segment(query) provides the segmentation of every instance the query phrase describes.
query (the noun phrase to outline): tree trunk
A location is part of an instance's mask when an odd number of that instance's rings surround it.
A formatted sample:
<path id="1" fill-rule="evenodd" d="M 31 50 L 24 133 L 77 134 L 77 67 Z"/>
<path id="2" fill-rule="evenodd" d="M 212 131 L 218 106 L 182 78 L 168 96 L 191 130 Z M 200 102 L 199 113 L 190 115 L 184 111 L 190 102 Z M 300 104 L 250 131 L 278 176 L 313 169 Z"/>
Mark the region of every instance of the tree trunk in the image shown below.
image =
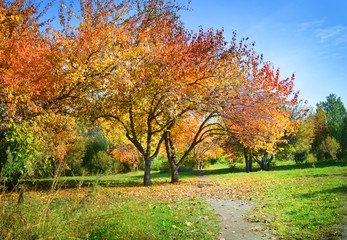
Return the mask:
<path id="1" fill-rule="evenodd" d="M 152 163 L 150 159 L 146 161 L 145 160 L 145 165 L 144 180 L 144 185 L 145 187 L 150 186 L 151 186 L 151 173 L 150 175 L 151 169 L 151 163 Z"/>
<path id="2" fill-rule="evenodd" d="M 179 182 L 179 177 L 178 172 L 179 166 L 178 166 L 174 164 L 170 164 L 171 172 L 171 183 L 174 183 Z"/>
<path id="3" fill-rule="evenodd" d="M 268 153 L 265 153 L 263 156 L 261 161 L 259 161 L 255 158 L 256 161 L 259 165 L 262 170 L 264 170 L 268 171 L 269 169 L 269 167 L 274 157 L 272 154 L 271 158 L 268 157 Z"/>
<path id="4" fill-rule="evenodd" d="M 247 168 L 247 172 L 252 172 L 252 159 L 250 158 L 248 158 Z"/>
<path id="5" fill-rule="evenodd" d="M 247 173 L 252 172 L 252 160 L 248 153 L 247 152 L 246 148 L 244 148 L 244 155 L 246 167 L 246 171 Z"/>
<path id="6" fill-rule="evenodd" d="M 263 161 L 257 161 L 258 165 L 260 166 L 261 170 L 267 170 L 267 167 L 265 162 Z"/>
<path id="7" fill-rule="evenodd" d="M 51 164 L 53 168 L 52 171 L 53 169 L 52 175 L 53 173 L 53 178 L 56 178 L 57 177 L 58 169 L 58 165 L 52 158 L 51 160 Z"/>

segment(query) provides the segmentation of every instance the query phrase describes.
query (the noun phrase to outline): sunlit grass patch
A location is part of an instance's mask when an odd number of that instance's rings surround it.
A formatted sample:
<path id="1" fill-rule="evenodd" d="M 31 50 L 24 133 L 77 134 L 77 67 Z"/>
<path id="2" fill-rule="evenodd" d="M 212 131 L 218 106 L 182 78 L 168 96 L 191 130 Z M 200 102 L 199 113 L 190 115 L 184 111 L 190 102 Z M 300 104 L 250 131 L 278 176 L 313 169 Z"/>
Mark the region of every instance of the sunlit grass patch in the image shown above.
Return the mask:
<path id="1" fill-rule="evenodd" d="M 236 187 L 240 184 L 245 186 L 239 189 L 255 186 L 264 186 L 252 191 L 247 192 L 248 199 L 251 199 L 259 203 L 255 210 L 249 214 L 250 220 L 263 223 L 267 228 L 271 229 L 283 239 L 339 239 L 340 231 L 337 227 L 343 222 L 344 212 L 343 207 L 347 200 L 347 162 L 321 162 L 316 164 L 311 163 L 299 165 L 281 163 L 270 171 L 261 171 L 249 173 L 245 173 L 239 172 L 229 173 L 227 168 L 209 171 L 209 178 L 221 181 L 232 181 Z"/>
<path id="2" fill-rule="evenodd" d="M 278 164 L 274 170 L 245 173 L 242 165 L 236 165 L 236 171 L 230 171 L 230 166 L 222 166 L 204 171 L 205 178 L 196 176 L 196 171 L 189 171 L 181 175 L 181 182 L 174 184 L 169 183 L 170 176 L 166 173 L 153 172 L 153 187 L 142 187 L 142 172 L 115 175 L 82 177 L 74 179 L 62 178 L 61 182 L 73 180 L 76 184 L 53 192 L 47 190 L 29 191 L 24 194 L 24 203 L 17 205 L 18 193 L 8 193 L 0 196 L 0 225 L 0 239 L 19 239 L 56 238 L 65 239 L 69 237 L 75 239 L 217 239 L 219 229 L 215 214 L 209 210 L 203 199 L 251 200 L 259 204 L 249 215 L 249 219 L 260 223 L 283 239 L 338 239 L 340 230 L 336 228 L 343 220 L 343 206 L 346 201 L 347 163 L 339 162 L 327 162 L 314 164 L 292 165 Z"/>
<path id="3" fill-rule="evenodd" d="M 24 203 L 19 205 L 15 203 L 16 195 L 8 195 L 2 199 L 0 207 L 1 211 L 1 221 L 0 239 L 35 239 L 40 238 L 44 239 L 53 238 L 66 239 L 70 238 L 75 239 L 168 239 L 172 238 L 181 239 L 215 239 L 219 230 L 217 221 L 215 216 L 204 202 L 198 199 L 186 198 L 183 194 L 181 198 L 163 196 L 158 195 L 151 197 L 150 188 L 141 188 L 143 193 L 135 194 L 139 192 L 137 188 L 106 188 L 98 186 L 94 188 L 84 188 L 78 192 L 72 189 L 66 189 L 53 193 L 44 193 L 34 192 L 26 194 Z"/>

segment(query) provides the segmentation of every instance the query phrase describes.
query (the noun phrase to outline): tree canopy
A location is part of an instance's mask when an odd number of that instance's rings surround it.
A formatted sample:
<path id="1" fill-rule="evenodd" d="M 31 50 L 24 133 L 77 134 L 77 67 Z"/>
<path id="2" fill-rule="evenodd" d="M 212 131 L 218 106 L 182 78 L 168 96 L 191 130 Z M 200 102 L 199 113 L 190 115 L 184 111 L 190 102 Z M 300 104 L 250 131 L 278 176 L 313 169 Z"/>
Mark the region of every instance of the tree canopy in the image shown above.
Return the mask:
<path id="1" fill-rule="evenodd" d="M 16 0 L 8 3 L 1 0 L 1 41 L 0 64 L 1 72 L 0 109 L 3 132 L 10 131 L 8 123 L 15 124 L 25 127 L 28 121 L 43 121 L 41 116 L 50 117 L 52 128 L 60 124 L 55 119 L 65 119 L 73 125 L 78 116 L 108 127 L 121 128 L 127 139 L 128 143 L 120 144 L 113 154 L 123 159 L 138 159 L 135 155 L 140 154 L 145 163 L 144 186 L 151 185 L 150 173 L 152 162 L 164 146 L 173 173 L 177 172 L 178 168 L 198 144 L 213 136 L 228 133 L 246 148 L 273 154 L 278 150 L 277 144 L 283 141 L 284 135 L 293 133 L 298 122 L 290 118 L 291 111 L 298 102 L 298 93 L 294 91 L 294 76 L 280 81 L 279 70 L 275 70 L 270 62 L 264 62 L 262 56 L 253 51 L 254 43 L 249 43 L 248 39 L 238 39 L 235 32 L 229 44 L 226 40 L 222 30 L 200 28 L 197 33 L 187 30 L 178 13 L 187 6 L 177 1 L 153 0 L 120 1 L 100 0 L 79 1 L 79 7 L 73 3 L 67 4 L 61 3 L 57 16 L 60 22 L 60 29 L 53 29 L 49 21 L 38 22 L 50 5 L 39 12 L 40 6 L 32 2 Z M 177 141 L 189 125 L 190 132 L 188 144 L 179 146 Z M 61 159 L 68 150 L 55 147 L 55 158 Z M 55 135 L 62 132 L 51 132 L 51 138 L 63 142 L 66 148 L 70 147 L 64 137 L 55 139 Z M 183 153 L 179 160 L 174 153 L 178 147 Z M 128 157 L 121 153 L 125 150 L 136 154 Z M 130 148 L 129 142 L 137 149 Z"/>

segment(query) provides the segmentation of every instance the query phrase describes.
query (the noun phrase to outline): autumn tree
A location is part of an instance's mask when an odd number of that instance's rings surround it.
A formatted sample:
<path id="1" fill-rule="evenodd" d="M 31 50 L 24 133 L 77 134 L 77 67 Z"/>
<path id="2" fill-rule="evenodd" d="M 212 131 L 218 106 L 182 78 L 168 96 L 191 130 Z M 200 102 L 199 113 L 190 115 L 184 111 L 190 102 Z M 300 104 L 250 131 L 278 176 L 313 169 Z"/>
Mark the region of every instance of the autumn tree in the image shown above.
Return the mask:
<path id="1" fill-rule="evenodd" d="M 18 176 L 19 172 L 25 170 L 18 167 L 23 166 L 23 162 L 19 160 L 20 156 L 12 150 L 16 148 L 6 136 L 12 135 L 16 133 L 16 129 L 22 129 L 26 132 L 23 127 L 29 126 L 35 117 L 43 110 L 42 105 L 49 97 L 50 90 L 54 87 L 52 70 L 55 63 L 50 46 L 52 41 L 49 36 L 49 27 L 47 22 L 39 20 L 49 7 L 49 3 L 42 12 L 38 12 L 39 6 L 30 1 L 16 1 L 0 1 L 0 92 L 0 145 L 6 154 L 2 154 L 1 164 L 0 165 L 2 173 L 7 172 L 5 168 L 10 165 L 16 165 L 12 172 L 12 176 Z M 22 138 L 17 140 L 17 142 L 25 141 L 25 135 L 18 135 Z M 24 144 L 24 146 L 33 147 L 29 144 Z M 10 160 L 11 164 L 6 160 Z"/>
<path id="2" fill-rule="evenodd" d="M 310 112 L 308 116 L 304 118 L 302 118 L 300 123 L 297 129 L 297 133 L 295 137 L 290 143 L 293 147 L 295 152 L 294 157 L 297 162 L 297 160 L 301 161 L 306 160 L 311 151 L 314 138 L 315 125 L 314 124 L 314 116 L 312 112 Z M 304 157 L 304 159 L 301 158 Z"/>
<path id="3" fill-rule="evenodd" d="M 139 167 L 142 163 L 142 156 L 140 153 L 133 144 L 122 144 L 113 149 L 111 153 L 112 157 L 119 160 L 120 162 L 124 163 L 128 163 L 134 169 L 139 170 Z"/>
<path id="4" fill-rule="evenodd" d="M 284 141 L 284 135 L 295 131 L 295 126 L 299 123 L 295 120 L 290 119 L 291 109 L 298 103 L 298 94 L 293 90 L 293 86 L 294 77 L 282 80 L 279 79 L 279 70 L 275 71 L 270 63 L 264 63 L 258 58 L 254 58 L 251 62 L 248 72 L 244 79 L 245 85 L 242 85 L 236 98 L 227 99 L 224 103 L 224 123 L 229 132 L 232 136 L 232 139 L 237 139 L 244 147 L 244 152 L 246 163 L 246 170 L 251 172 L 251 167 L 252 159 L 259 163 L 262 168 L 266 169 L 270 159 L 267 154 L 274 154 L 278 151 L 277 144 Z M 259 152 L 262 156 L 260 161 L 256 156 Z"/>
<path id="5" fill-rule="evenodd" d="M 115 41 L 120 38 L 118 32 L 120 25 L 124 20 L 121 16 L 127 13 L 126 4 L 106 1 L 102 5 L 100 1 L 80 1 L 80 14 L 74 14 L 72 5 L 67 6 L 61 1 L 58 19 L 61 24 L 60 30 L 52 29 L 50 25 L 51 20 L 41 21 L 51 4 L 49 4 L 40 12 L 41 6 L 31 1 L 16 1 L 1 1 L 0 30 L 1 45 L 0 50 L 0 114 L 1 120 L 0 131 L 1 141 L 6 143 L 5 134 L 10 131 L 9 124 L 15 124 L 21 127 L 30 125 L 32 121 L 36 121 L 38 116 L 47 116 L 52 115 L 52 122 L 59 124 L 54 118 L 59 115 L 63 118 L 76 112 L 85 112 L 80 100 L 93 92 L 92 89 L 96 89 L 98 76 L 104 76 L 115 69 L 115 65 L 104 61 L 109 59 L 104 56 L 110 52 L 105 49 L 113 50 L 118 47 Z"/>
<path id="6" fill-rule="evenodd" d="M 218 123 L 211 122 L 212 119 L 217 116 L 215 112 L 212 112 L 205 115 L 199 116 L 201 117 L 193 121 L 188 124 L 184 122 L 177 125 L 170 125 L 165 133 L 165 148 L 167 157 L 169 162 L 171 173 L 171 182 L 174 183 L 179 181 L 178 171 L 180 167 L 190 154 L 192 152 L 194 156 L 194 148 L 195 150 L 195 157 L 198 157 L 200 162 L 203 154 L 201 151 L 199 157 L 196 148 L 209 138 L 210 138 L 213 132 L 221 130 Z M 180 126 L 180 124 L 187 124 L 186 127 L 190 128 L 188 133 L 183 134 L 182 130 L 184 131 L 185 128 Z M 178 139 L 183 136 L 188 137 L 185 139 L 183 145 Z M 191 118 L 187 117 L 184 121 L 191 121 Z M 178 155 L 178 149 L 181 149 L 181 153 Z M 217 124 L 218 128 L 214 128 Z"/>
<path id="7" fill-rule="evenodd" d="M 38 11 L 39 6 L 31 2 L 15 0 L 10 2 L 4 1 L 0 1 L 0 7 L 1 11 L 0 16 L 0 82 L 0 107 L 1 127 L 3 130 L 5 125 L 10 119 L 17 121 L 29 118 L 41 110 L 42 99 L 46 98 L 53 86 L 52 69 L 54 60 L 52 58 L 50 46 L 51 40 L 41 29 L 48 31 L 47 22 L 39 23 L 41 17 L 47 9 L 41 12 Z M 49 82 L 48 86 L 45 82 Z"/>
<path id="8" fill-rule="evenodd" d="M 65 118 L 77 113 L 94 121 L 104 121 L 121 127 L 126 137 L 141 155 L 145 165 L 144 186 L 151 185 L 150 173 L 152 160 L 158 156 L 161 146 L 165 145 L 172 172 L 172 182 L 178 181 L 178 168 L 197 145 L 212 136 L 228 130 L 245 146 L 256 150 L 263 149 L 271 153 L 285 131 L 291 131 L 292 122 L 288 120 L 287 111 L 297 98 L 292 89 L 293 79 L 279 80 L 279 72 L 275 72 L 270 63 L 264 63 L 245 39 L 238 42 L 235 33 L 229 45 L 225 42 L 222 31 L 206 30 L 202 28 L 195 34 L 187 30 L 177 14 L 184 6 L 175 1 L 156 0 L 115 2 L 111 0 L 100 0 L 79 1 L 78 12 L 72 2 L 66 5 L 61 1 L 59 13 L 60 29 L 51 29 L 48 23 L 38 24 L 38 18 L 34 17 L 39 7 L 28 2 L 19 0 L 9 4 L 2 1 L 1 6 L 5 13 L 1 15 L 1 38 L 6 40 L 1 43 L 0 62 L 1 71 L 0 108 L 2 120 L 29 121 L 41 116 L 52 115 L 52 123 L 57 124 L 58 130 L 61 125 L 55 118 Z M 182 150 L 183 154 L 177 159 L 175 141 L 183 119 L 192 117 L 197 119 L 190 143 Z M 286 100 L 292 93 L 293 101 Z M 55 137 L 55 131 L 50 132 Z"/>
<path id="9" fill-rule="evenodd" d="M 340 149 L 340 145 L 338 141 L 333 137 L 329 136 L 327 136 L 321 143 L 320 147 L 319 145 L 321 152 L 324 153 L 326 159 L 327 159 L 331 158 L 335 160 L 337 159 L 337 154 L 339 153 Z"/>
<path id="10" fill-rule="evenodd" d="M 212 63 L 221 51 L 225 44 L 220 31 L 201 31 L 197 34 L 193 35 L 186 30 L 176 14 L 177 8 L 168 5 L 161 1 L 152 1 L 145 4 L 143 8 L 137 9 L 139 22 L 129 36 L 129 40 L 122 44 L 127 45 L 129 50 L 123 58 L 126 63 L 122 71 L 116 72 L 105 80 L 105 86 L 98 98 L 100 106 L 97 115 L 106 119 L 115 121 L 123 127 L 127 137 L 134 145 L 142 155 L 145 163 L 144 186 L 150 185 L 150 175 L 151 163 L 158 154 L 161 146 L 176 121 L 192 111 L 196 111 L 202 100 L 211 97 L 210 93 L 203 94 L 208 87 L 212 69 L 217 68 Z M 208 120 L 213 117 L 214 113 L 206 113 Z"/>
<path id="11" fill-rule="evenodd" d="M 81 127 L 76 119 L 70 116 L 64 116 L 60 114 L 48 113 L 47 114 L 38 116 L 27 121 L 23 121 L 19 124 L 13 123 L 8 126 L 9 130 L 6 134 L 6 141 L 5 148 L 7 161 L 3 164 L 0 175 L 1 179 L 10 185 L 7 187 L 11 188 L 15 185 L 20 175 L 29 177 L 40 176 L 51 176 L 55 177 L 61 174 L 64 169 L 68 166 L 68 163 L 76 152 L 72 153 L 72 151 L 76 151 L 76 147 L 83 139 Z"/>
<path id="12" fill-rule="evenodd" d="M 261 93 L 267 90 L 270 95 L 272 90 L 268 90 L 260 84 L 256 85 L 249 81 L 249 76 L 252 72 L 252 68 L 259 59 L 255 55 L 252 44 L 248 46 L 245 38 L 238 42 L 235 33 L 233 40 L 229 46 L 226 45 L 220 32 L 217 31 L 215 35 L 209 30 L 207 40 L 203 40 L 201 44 L 213 41 L 215 47 L 209 50 L 210 57 L 207 62 L 209 67 L 204 72 L 203 77 L 199 78 L 194 78 L 193 84 L 189 84 L 187 89 L 192 86 L 194 87 L 185 98 L 187 103 L 193 103 L 193 108 L 186 111 L 201 116 L 190 145 L 188 145 L 183 155 L 176 160 L 177 156 L 176 152 L 174 131 L 170 131 L 179 125 L 179 118 L 176 118 L 172 125 L 168 126 L 168 130 L 165 139 L 166 152 L 170 163 L 172 174 L 172 182 L 178 181 L 178 172 L 177 170 L 189 153 L 199 144 L 209 137 L 215 135 L 222 134 L 231 127 L 222 121 L 226 119 L 232 120 L 237 124 L 243 124 L 249 120 L 244 111 L 244 105 L 254 106 L 251 101 L 256 95 L 252 96 L 254 89 L 258 87 L 258 95 L 263 97 L 266 101 L 266 95 Z M 292 83 L 288 80 L 281 82 L 283 91 L 287 90 L 291 91 Z M 259 70 L 258 75 L 265 74 L 268 65 L 265 65 L 263 69 Z M 257 81 L 264 81 L 265 77 L 261 77 Z M 177 102 L 178 106 L 182 106 L 181 102 Z M 199 35 L 197 39 L 204 39 Z M 258 106 L 262 107 L 259 101 Z M 269 107 L 273 104 L 269 102 Z M 201 29 L 199 34 L 203 33 Z M 234 126 L 233 131 L 237 129 Z M 211 58 L 214 62 L 210 62 Z M 292 93 L 284 93 L 289 95 Z M 244 129 L 244 125 L 240 125 Z M 255 115 L 252 116 L 257 119 Z"/>
<path id="13" fill-rule="evenodd" d="M 324 139 L 328 136 L 329 133 L 327 124 L 326 123 L 326 112 L 320 107 L 318 107 L 313 115 L 312 120 L 312 121 L 314 128 L 314 138 L 312 143 L 312 147 L 311 151 L 315 154 L 318 160 L 322 160 L 324 158 L 324 154 L 321 151 L 319 147 Z"/>
<path id="14" fill-rule="evenodd" d="M 305 161 L 309 156 L 314 138 L 313 110 L 306 106 L 307 102 L 303 104 L 299 104 L 294 107 L 292 113 L 290 117 L 291 119 L 299 121 L 299 123 L 296 127 L 296 131 L 295 134 L 285 134 L 284 138 L 286 141 L 282 143 L 277 144 L 277 147 L 282 149 L 284 149 L 276 153 L 276 160 L 287 161 L 295 159 L 297 161 Z"/>
<path id="15" fill-rule="evenodd" d="M 209 138 L 205 139 L 205 141 L 195 147 L 192 152 L 192 156 L 196 163 L 196 166 L 198 170 L 202 170 L 206 164 L 206 160 L 209 159 L 220 157 L 224 153 L 223 150 L 220 145 L 220 141 L 218 138 L 214 138 L 210 135 Z"/>

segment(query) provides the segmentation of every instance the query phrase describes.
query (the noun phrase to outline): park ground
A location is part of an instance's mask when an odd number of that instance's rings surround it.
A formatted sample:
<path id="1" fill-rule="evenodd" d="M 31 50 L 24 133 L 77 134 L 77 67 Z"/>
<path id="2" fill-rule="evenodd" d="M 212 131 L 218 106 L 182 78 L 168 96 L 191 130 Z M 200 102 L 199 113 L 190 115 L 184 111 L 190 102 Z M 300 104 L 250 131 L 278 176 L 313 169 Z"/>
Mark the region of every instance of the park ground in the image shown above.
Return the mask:
<path id="1" fill-rule="evenodd" d="M 25 188 L 23 202 L 18 204 L 19 193 L 15 192 L 8 193 L 2 192 L 0 196 L 0 239 L 224 239 L 234 234 L 234 239 L 249 233 L 260 239 L 342 239 L 346 236 L 343 230 L 346 225 L 347 162 L 320 162 L 297 165 L 291 162 L 279 163 L 269 171 L 257 171 L 245 174 L 243 165 L 213 165 L 202 171 L 189 171 L 180 173 L 180 182 L 175 184 L 169 183 L 169 173 L 152 172 L 153 187 L 142 187 L 142 171 L 124 174 L 77 177 L 64 177 L 56 181 L 49 179 L 32 180 L 22 183 Z M 51 188 L 52 184 L 56 184 L 55 189 Z"/>

